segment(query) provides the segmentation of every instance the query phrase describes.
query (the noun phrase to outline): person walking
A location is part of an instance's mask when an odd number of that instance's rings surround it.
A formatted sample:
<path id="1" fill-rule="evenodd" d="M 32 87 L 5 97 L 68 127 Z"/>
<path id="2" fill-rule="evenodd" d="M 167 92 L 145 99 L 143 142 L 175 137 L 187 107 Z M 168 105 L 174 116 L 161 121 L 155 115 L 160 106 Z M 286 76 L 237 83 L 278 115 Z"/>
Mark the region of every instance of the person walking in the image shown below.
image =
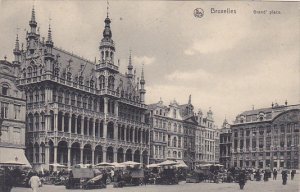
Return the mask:
<path id="1" fill-rule="evenodd" d="M 284 170 L 281 172 L 282 176 L 283 183 L 281 184 L 286 185 L 287 184 L 287 180 L 288 174 L 286 170 Z"/>
<path id="2" fill-rule="evenodd" d="M 296 171 L 294 170 L 292 170 L 291 173 L 291 180 L 295 179 L 294 178 L 294 176 Z"/>
<path id="3" fill-rule="evenodd" d="M 275 168 L 273 171 L 273 180 L 276 180 L 277 178 L 277 170 Z"/>
<path id="4" fill-rule="evenodd" d="M 41 186 L 41 182 L 39 176 L 38 178 L 37 173 L 33 173 L 35 174 L 30 178 L 29 183 L 29 184 L 31 187 L 33 192 L 38 192 L 38 188 Z"/>
<path id="5" fill-rule="evenodd" d="M 0 191 L 3 192 L 10 192 L 13 187 L 14 179 L 11 174 L 10 170 L 6 167 L 5 166 L 4 170 L 1 170 L 0 168 Z"/>
<path id="6" fill-rule="evenodd" d="M 238 177 L 238 182 L 241 190 L 243 190 L 244 187 L 246 182 L 246 174 L 245 170 L 241 170 Z"/>

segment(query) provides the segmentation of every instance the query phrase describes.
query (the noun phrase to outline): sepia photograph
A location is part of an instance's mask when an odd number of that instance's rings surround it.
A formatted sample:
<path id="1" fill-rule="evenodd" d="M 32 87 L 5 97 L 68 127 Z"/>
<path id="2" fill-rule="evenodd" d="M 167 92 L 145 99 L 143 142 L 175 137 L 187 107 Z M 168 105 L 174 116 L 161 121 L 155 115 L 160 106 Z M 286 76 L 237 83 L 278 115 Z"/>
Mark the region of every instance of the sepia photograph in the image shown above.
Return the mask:
<path id="1" fill-rule="evenodd" d="M 300 1 L 221 1 L 115 0 L 0 0 L 0 192 L 102 191 L 147 192 L 184 192 L 213 191 L 231 192 L 235 191 L 298 192 L 300 188 L 300 31 L 299 13 Z"/>

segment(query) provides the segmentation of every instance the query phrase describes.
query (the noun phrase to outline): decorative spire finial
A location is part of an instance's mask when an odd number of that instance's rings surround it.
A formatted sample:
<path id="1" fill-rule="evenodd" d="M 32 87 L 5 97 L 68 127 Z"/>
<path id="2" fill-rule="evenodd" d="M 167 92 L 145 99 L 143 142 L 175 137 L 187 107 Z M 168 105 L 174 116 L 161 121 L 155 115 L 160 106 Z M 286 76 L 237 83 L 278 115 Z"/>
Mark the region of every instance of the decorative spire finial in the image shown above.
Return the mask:
<path id="1" fill-rule="evenodd" d="M 19 50 L 19 42 L 18 35 L 17 33 L 16 37 L 15 50 Z"/>
<path id="2" fill-rule="evenodd" d="M 144 79 L 144 64 L 142 64 L 142 68 L 141 79 L 145 80 Z"/>
<path id="3" fill-rule="evenodd" d="M 48 37 L 47 41 L 51 42 L 52 40 L 51 28 L 51 24 L 49 23 L 48 33 Z M 50 18 L 50 20 L 51 20 L 51 19 Z"/>
<path id="4" fill-rule="evenodd" d="M 108 0 L 107 1 L 107 19 L 109 16 L 109 4 Z"/>
<path id="5" fill-rule="evenodd" d="M 31 21 L 35 21 L 36 20 L 35 15 L 35 9 L 33 4 L 31 19 Z"/>

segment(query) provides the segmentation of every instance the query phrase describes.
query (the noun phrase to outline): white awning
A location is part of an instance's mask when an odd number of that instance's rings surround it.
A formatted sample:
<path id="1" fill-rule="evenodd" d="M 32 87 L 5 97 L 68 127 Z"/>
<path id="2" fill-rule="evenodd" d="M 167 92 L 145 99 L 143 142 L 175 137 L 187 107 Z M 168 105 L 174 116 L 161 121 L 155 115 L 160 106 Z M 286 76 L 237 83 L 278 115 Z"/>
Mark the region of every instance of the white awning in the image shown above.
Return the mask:
<path id="1" fill-rule="evenodd" d="M 4 147 L 0 147 L 0 165 L 24 165 L 30 167 L 32 167 L 31 166 L 27 159 L 25 155 L 25 153 L 23 149 L 13 148 Z"/>

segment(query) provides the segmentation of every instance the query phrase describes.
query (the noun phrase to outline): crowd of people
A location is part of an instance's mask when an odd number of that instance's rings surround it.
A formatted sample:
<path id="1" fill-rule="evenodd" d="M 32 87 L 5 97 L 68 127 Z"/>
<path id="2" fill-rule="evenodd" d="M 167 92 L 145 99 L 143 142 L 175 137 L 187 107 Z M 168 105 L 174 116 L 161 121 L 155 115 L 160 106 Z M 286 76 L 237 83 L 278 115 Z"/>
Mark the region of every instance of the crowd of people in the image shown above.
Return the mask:
<path id="1" fill-rule="evenodd" d="M 190 170 L 186 169 L 149 169 L 145 167 L 137 169 L 112 169 L 114 168 L 97 170 L 94 175 L 94 178 L 87 178 L 83 183 L 86 188 L 91 188 L 96 185 L 105 188 L 108 183 L 113 182 L 115 187 L 122 187 L 129 184 L 134 185 L 163 184 L 176 184 L 180 181 L 185 180 L 192 175 L 198 177 L 199 181 L 206 181 L 210 180 L 213 182 L 234 182 L 239 184 L 241 190 L 246 185 L 247 180 L 256 181 L 263 181 L 268 183 L 269 179 L 277 180 L 277 175 L 281 173 L 282 184 L 286 186 L 290 174 L 290 180 L 293 180 L 297 171 L 295 170 L 290 171 L 285 169 L 280 170 L 274 169 L 242 169 L 234 167 L 229 169 L 210 167 L 207 171 L 209 172 L 204 172 L 199 169 Z M 67 189 L 70 188 L 76 188 L 76 184 L 81 183 L 82 179 L 78 178 L 74 178 L 72 171 L 67 171 L 63 169 L 60 171 L 53 171 L 35 172 L 31 170 L 24 170 L 17 168 L 10 169 L 6 167 L 0 168 L 0 192 L 10 192 L 13 187 L 31 187 L 33 192 L 34 192 L 44 184 L 65 185 Z"/>

